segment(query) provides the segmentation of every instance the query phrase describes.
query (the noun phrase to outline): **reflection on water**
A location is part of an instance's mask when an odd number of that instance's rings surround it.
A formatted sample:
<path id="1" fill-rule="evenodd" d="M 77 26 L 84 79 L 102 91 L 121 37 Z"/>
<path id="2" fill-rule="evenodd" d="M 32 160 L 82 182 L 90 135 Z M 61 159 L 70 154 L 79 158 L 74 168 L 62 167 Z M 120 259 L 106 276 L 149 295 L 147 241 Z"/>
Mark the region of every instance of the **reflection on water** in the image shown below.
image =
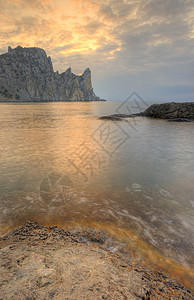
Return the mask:
<path id="1" fill-rule="evenodd" d="M 119 103 L 113 102 L 73 103 L 54 103 L 13 105 L 1 104 L 0 127 L 0 178 L 1 232 L 4 233 L 28 220 L 37 221 L 44 224 L 57 224 L 61 226 L 68 224 L 93 224 L 128 242 L 132 254 L 132 248 L 136 249 L 135 254 L 136 260 L 139 254 L 142 260 L 148 259 L 158 265 L 164 270 L 169 263 L 168 269 L 172 268 L 182 278 L 187 276 L 190 281 L 192 276 L 194 245 L 194 202 L 193 198 L 194 190 L 194 158 L 193 123 L 174 123 L 163 120 L 153 120 L 144 118 L 132 119 L 126 122 L 114 122 L 98 120 L 98 116 L 114 112 Z"/>

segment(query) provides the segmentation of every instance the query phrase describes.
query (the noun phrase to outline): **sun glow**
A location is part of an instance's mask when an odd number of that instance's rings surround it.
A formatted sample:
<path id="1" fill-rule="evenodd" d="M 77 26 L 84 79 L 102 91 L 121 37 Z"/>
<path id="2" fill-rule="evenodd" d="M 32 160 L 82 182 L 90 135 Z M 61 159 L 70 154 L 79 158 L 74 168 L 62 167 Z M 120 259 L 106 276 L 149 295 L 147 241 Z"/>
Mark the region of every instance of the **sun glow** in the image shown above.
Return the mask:
<path id="1" fill-rule="evenodd" d="M 87 41 L 82 44 L 78 44 L 74 47 L 70 49 L 60 51 L 61 54 L 67 55 L 78 52 L 79 53 L 87 52 L 91 51 L 95 51 L 96 49 L 100 47 L 101 46 L 96 44 L 98 43 L 95 41 L 94 42 L 90 41 Z"/>
<path id="2" fill-rule="evenodd" d="M 56 2 L 52 1 L 39 0 L 36 7 L 33 3 L 27 1 L 21 0 L 10 1 L 6 0 L 1 11 L 2 19 L 1 17 L 0 24 L 3 23 L 1 37 L 0 48 L 4 47 L 4 45 L 14 47 L 20 45 L 24 47 L 37 47 L 44 48 L 50 56 L 57 54 L 69 57 L 72 54 L 81 54 L 94 53 L 103 47 L 107 47 L 107 50 L 101 55 L 107 58 L 114 58 L 114 53 L 119 50 L 120 46 L 119 43 L 115 37 L 111 32 L 113 24 L 111 20 L 105 19 L 103 15 L 99 14 L 100 4 L 89 0 L 85 1 L 81 0 L 65 1 L 60 0 Z M 110 48 L 109 50 L 107 46 L 114 44 L 114 49 Z"/>

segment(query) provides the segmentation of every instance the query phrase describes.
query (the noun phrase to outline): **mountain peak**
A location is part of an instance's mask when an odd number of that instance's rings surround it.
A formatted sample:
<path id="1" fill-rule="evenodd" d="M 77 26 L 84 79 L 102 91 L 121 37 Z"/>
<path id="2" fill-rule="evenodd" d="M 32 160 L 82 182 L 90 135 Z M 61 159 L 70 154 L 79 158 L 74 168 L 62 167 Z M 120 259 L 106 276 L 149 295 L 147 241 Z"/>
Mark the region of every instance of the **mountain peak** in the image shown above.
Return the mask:
<path id="1" fill-rule="evenodd" d="M 12 50 L 11 46 L 8 46 L 8 53 L 10 53 L 13 49 Z"/>
<path id="2" fill-rule="evenodd" d="M 11 100 L 30 101 L 54 101 L 58 100 L 62 101 L 71 100 L 83 100 L 91 101 L 100 99 L 94 94 L 91 79 L 91 72 L 88 67 L 81 76 L 77 76 L 71 72 L 71 68 L 68 68 L 64 73 L 60 74 L 53 71 L 52 61 L 50 57 L 48 57 L 44 49 L 34 47 L 28 48 L 20 46 L 13 48 L 9 46 L 7 55 L 0 55 L 0 98 L 7 99 L 7 101 Z"/>
<path id="3" fill-rule="evenodd" d="M 88 68 L 87 68 L 82 75 L 83 76 L 87 76 L 91 74 L 91 70 Z"/>

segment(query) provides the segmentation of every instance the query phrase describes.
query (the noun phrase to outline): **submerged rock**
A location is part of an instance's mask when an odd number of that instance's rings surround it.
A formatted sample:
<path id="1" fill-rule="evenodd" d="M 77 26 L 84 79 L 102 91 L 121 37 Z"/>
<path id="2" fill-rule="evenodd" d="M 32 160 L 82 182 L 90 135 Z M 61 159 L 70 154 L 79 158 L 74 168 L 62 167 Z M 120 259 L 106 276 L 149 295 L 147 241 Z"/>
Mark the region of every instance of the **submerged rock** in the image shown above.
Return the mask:
<path id="1" fill-rule="evenodd" d="M 81 76 L 77 76 L 71 72 L 71 67 L 61 74 L 54 72 L 51 58 L 47 56 L 46 52 L 42 49 L 34 47 L 35 48 L 24 48 L 19 46 L 14 49 L 8 46 L 8 53 L 0 55 L 0 100 L 7 101 L 80 101 L 78 100 L 93 101 L 100 100 L 100 98 L 96 96 L 93 90 L 91 79 L 91 72 L 88 67 Z"/>
<path id="2" fill-rule="evenodd" d="M 98 119 L 105 120 L 120 121 L 124 119 L 129 118 L 135 117 L 136 116 L 141 114 L 134 114 L 130 115 L 124 114 L 112 114 L 114 115 L 102 116 Z"/>

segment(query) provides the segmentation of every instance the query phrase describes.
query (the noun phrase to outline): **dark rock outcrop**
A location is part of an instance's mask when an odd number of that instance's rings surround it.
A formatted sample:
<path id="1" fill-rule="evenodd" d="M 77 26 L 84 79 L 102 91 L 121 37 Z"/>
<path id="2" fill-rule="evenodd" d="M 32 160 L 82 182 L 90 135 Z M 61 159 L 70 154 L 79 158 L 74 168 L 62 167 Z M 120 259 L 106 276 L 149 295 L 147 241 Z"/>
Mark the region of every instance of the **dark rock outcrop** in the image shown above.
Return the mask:
<path id="1" fill-rule="evenodd" d="M 114 115 L 102 116 L 98 119 L 105 120 L 120 121 L 124 119 L 124 118 L 128 118 L 134 116 L 132 115 L 118 114 L 112 114 Z"/>
<path id="2" fill-rule="evenodd" d="M 88 67 L 81 76 L 77 76 L 71 72 L 71 68 L 67 69 L 64 73 L 60 74 L 58 72 L 54 72 L 51 59 L 42 48 L 24 48 L 19 46 L 14 49 L 8 46 L 8 53 L 0 55 L 0 100 L 5 101 L 74 101 L 79 100 L 92 101 L 101 100 L 94 93 L 91 80 L 91 72 Z"/>
<path id="3" fill-rule="evenodd" d="M 171 102 L 172 103 L 154 104 L 149 107 L 143 112 L 138 113 L 129 115 L 125 114 L 116 114 L 105 116 L 100 117 L 99 119 L 116 121 L 120 121 L 124 119 L 140 116 L 155 118 L 168 119 L 169 121 L 180 122 L 190 122 L 194 121 L 194 102 L 177 103 Z"/>
<path id="4" fill-rule="evenodd" d="M 175 119 L 168 119 L 169 122 L 191 122 L 194 120 L 190 119 L 177 118 Z"/>
<path id="5" fill-rule="evenodd" d="M 170 102 L 172 103 L 154 104 L 152 105 L 148 108 L 142 113 L 140 114 L 143 116 L 157 118 L 166 119 L 170 119 L 175 121 L 180 120 L 194 120 L 194 102 L 190 102 L 180 103 Z"/>

